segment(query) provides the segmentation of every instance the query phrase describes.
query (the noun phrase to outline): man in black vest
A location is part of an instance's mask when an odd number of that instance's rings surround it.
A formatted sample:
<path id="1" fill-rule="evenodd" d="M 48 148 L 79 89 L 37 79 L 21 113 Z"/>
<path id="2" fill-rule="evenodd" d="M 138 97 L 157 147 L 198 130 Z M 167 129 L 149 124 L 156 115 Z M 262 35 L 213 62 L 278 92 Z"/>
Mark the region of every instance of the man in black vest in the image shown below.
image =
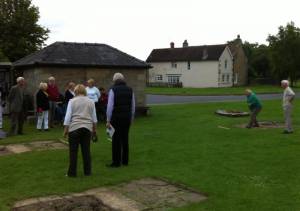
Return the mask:
<path id="1" fill-rule="evenodd" d="M 107 108 L 107 127 L 114 127 L 115 131 L 112 138 L 112 163 L 107 166 L 110 167 L 120 167 L 121 164 L 127 166 L 129 161 L 128 157 L 129 151 L 128 139 L 129 129 L 134 117 L 135 107 L 135 101 L 134 94 L 131 88 L 126 85 L 124 77 L 121 73 L 114 73 L 113 80 L 114 84 L 109 92 Z"/>

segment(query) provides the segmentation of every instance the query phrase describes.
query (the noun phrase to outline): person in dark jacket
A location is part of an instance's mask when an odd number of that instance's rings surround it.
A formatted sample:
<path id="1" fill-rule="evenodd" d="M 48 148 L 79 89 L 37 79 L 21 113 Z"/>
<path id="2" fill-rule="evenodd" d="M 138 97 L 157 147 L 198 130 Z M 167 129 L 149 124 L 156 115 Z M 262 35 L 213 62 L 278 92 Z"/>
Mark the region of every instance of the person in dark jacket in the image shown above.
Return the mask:
<path id="1" fill-rule="evenodd" d="M 107 128 L 114 127 L 115 131 L 112 138 L 112 163 L 106 166 L 111 167 L 120 167 L 121 164 L 127 166 L 129 161 L 129 146 L 128 139 L 129 129 L 134 117 L 135 109 L 135 99 L 134 94 L 131 88 L 127 86 L 125 80 L 124 76 L 120 73 L 114 73 L 113 80 L 114 84 L 109 92 L 107 108 Z"/>
<path id="2" fill-rule="evenodd" d="M 13 86 L 10 91 L 8 97 L 9 108 L 11 120 L 11 126 L 10 131 L 8 135 L 10 136 L 18 134 L 21 135 L 23 134 L 23 126 L 25 114 L 24 107 L 24 97 L 25 79 L 22 77 L 18 77 L 17 80 L 17 85 Z"/>
<path id="3" fill-rule="evenodd" d="M 45 131 L 46 131 L 50 130 L 48 128 L 48 124 L 49 106 L 49 97 L 47 91 L 47 87 L 48 87 L 47 83 L 40 83 L 39 88 L 40 88 L 36 95 L 36 103 L 38 119 L 37 124 L 37 128 L 40 132 L 42 129 L 42 125 Z"/>
<path id="4" fill-rule="evenodd" d="M 108 96 L 106 92 L 105 88 L 101 87 L 100 90 L 101 96 L 99 100 L 99 106 L 100 120 L 105 121 L 106 121 L 106 112 L 108 100 Z"/>
<path id="5" fill-rule="evenodd" d="M 73 82 L 69 82 L 67 86 L 67 88 L 65 92 L 64 100 L 64 104 L 67 106 L 70 99 L 71 99 L 75 96 L 74 89 L 75 87 L 75 83 Z"/>
<path id="6" fill-rule="evenodd" d="M 261 110 L 262 109 L 262 105 L 260 101 L 254 93 L 249 89 L 248 88 L 245 92 L 247 97 L 247 102 L 250 112 L 250 120 L 247 126 L 245 127 L 250 128 L 255 127 L 259 127 L 259 125 L 257 121 L 257 116 Z"/>

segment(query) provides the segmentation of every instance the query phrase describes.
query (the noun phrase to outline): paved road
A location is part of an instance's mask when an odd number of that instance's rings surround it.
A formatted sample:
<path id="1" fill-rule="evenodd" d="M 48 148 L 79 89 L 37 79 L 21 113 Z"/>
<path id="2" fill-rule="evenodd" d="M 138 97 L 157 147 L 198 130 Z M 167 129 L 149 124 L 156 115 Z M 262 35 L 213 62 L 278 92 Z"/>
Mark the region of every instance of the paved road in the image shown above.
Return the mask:
<path id="1" fill-rule="evenodd" d="M 171 104 L 192 103 L 197 103 L 218 102 L 224 102 L 241 101 L 245 101 L 245 96 L 238 96 L 234 95 L 230 96 L 179 96 L 159 95 L 153 95 L 147 94 L 146 99 L 147 105 L 164 104 Z M 260 95 L 256 95 L 262 100 L 269 100 L 280 99 L 282 98 L 282 94 L 262 94 Z M 297 97 L 298 99 L 300 97 L 300 93 L 299 94 L 298 92 Z"/>

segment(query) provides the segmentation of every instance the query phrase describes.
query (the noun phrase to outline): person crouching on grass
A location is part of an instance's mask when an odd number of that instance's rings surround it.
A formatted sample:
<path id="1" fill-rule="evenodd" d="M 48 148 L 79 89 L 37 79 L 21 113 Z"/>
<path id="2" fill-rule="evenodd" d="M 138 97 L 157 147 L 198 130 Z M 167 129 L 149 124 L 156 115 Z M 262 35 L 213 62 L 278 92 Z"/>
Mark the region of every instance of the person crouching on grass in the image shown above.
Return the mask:
<path id="1" fill-rule="evenodd" d="M 262 105 L 260 101 L 255 94 L 250 89 L 246 89 L 245 92 L 245 93 L 247 97 L 247 102 L 250 112 L 250 120 L 246 128 L 259 127 L 259 125 L 257 121 L 257 116 L 261 110 L 262 109 Z"/>
<path id="2" fill-rule="evenodd" d="M 39 88 L 39 90 L 36 95 L 36 103 L 38 119 L 37 124 L 37 128 L 40 132 L 42 129 L 42 125 L 44 129 L 46 131 L 48 131 L 48 121 L 49 103 L 49 99 L 47 91 L 47 87 L 48 87 L 47 83 L 40 83 Z"/>
<path id="3" fill-rule="evenodd" d="M 65 128 L 64 131 L 64 136 L 67 137 L 68 135 L 69 143 L 69 158 L 70 160 L 68 172 L 66 176 L 72 177 L 76 177 L 77 173 L 77 156 L 79 144 L 81 147 L 82 157 L 83 159 L 84 175 L 87 176 L 91 175 L 91 165 L 90 144 L 92 133 L 96 134 L 96 127 L 97 121 L 95 105 L 94 101 L 93 101 L 87 97 L 87 93 L 84 85 L 80 84 L 74 88 L 75 97 L 70 100 L 68 104 L 65 118 L 64 123 Z"/>

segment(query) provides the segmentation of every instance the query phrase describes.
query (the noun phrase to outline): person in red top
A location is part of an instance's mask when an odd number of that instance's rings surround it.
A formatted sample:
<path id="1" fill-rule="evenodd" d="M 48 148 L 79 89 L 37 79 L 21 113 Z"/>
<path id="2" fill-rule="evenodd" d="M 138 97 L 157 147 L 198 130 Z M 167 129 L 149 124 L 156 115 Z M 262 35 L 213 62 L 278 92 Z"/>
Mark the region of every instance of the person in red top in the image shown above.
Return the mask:
<path id="1" fill-rule="evenodd" d="M 106 118 L 106 112 L 108 100 L 108 94 L 106 92 L 105 88 L 101 87 L 100 90 L 101 95 L 100 98 L 99 102 L 100 112 L 100 120 L 104 120 L 105 122 Z"/>
<path id="2" fill-rule="evenodd" d="M 49 123 L 50 127 L 53 127 L 54 119 L 55 115 L 55 111 L 57 104 L 57 103 L 60 99 L 59 98 L 60 94 L 58 88 L 56 84 L 55 80 L 56 79 L 52 76 L 48 78 L 48 87 L 47 91 L 49 98 L 49 106 L 50 104 L 49 113 Z"/>

